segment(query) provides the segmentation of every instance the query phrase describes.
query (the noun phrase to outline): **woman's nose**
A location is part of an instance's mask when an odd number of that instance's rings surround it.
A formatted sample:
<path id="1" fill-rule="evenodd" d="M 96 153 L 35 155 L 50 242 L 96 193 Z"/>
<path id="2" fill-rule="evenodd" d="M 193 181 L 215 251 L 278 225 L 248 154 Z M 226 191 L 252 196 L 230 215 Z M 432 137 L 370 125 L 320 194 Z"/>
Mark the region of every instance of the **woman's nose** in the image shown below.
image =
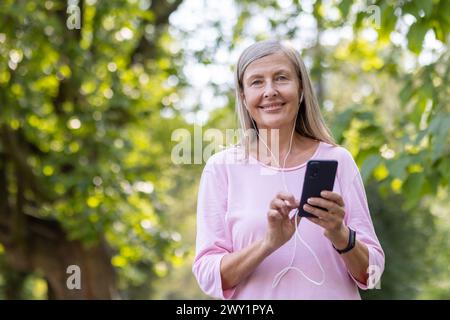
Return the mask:
<path id="1" fill-rule="evenodd" d="M 270 84 L 268 84 L 265 89 L 264 93 L 264 97 L 266 98 L 273 97 L 277 96 L 278 94 L 277 90 Z"/>

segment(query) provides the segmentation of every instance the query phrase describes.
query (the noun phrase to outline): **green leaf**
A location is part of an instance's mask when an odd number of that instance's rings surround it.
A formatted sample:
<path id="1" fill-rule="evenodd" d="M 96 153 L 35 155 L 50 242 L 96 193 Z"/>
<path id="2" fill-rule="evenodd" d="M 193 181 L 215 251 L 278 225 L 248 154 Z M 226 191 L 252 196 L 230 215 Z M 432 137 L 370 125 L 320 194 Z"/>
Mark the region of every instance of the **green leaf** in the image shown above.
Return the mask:
<path id="1" fill-rule="evenodd" d="M 407 172 L 406 169 L 411 162 L 411 158 L 409 157 L 404 156 L 394 160 L 388 161 L 387 164 L 390 173 L 401 180 L 405 180 L 407 176 Z"/>
<path id="2" fill-rule="evenodd" d="M 381 156 L 375 154 L 368 157 L 363 163 L 363 164 L 361 168 L 361 174 L 365 182 L 368 180 L 372 173 L 375 168 L 379 165 L 382 160 Z"/>
<path id="3" fill-rule="evenodd" d="M 411 121 L 413 123 L 418 127 L 421 120 L 422 116 L 427 104 L 428 100 L 429 99 L 424 98 L 420 98 L 420 100 L 415 104 L 412 112 L 409 116 L 409 118 Z"/>
<path id="4" fill-rule="evenodd" d="M 341 13 L 343 19 L 346 19 L 348 15 L 348 14 L 353 2 L 352 0 L 343 0 L 339 3 L 338 7 Z"/>
<path id="5" fill-rule="evenodd" d="M 381 25 L 378 29 L 379 37 L 380 35 L 380 40 L 387 41 L 389 41 L 390 35 L 391 33 L 394 29 L 396 24 L 397 18 L 394 14 L 394 12 L 391 7 L 387 2 L 383 2 L 380 6 L 381 6 Z"/>
<path id="6" fill-rule="evenodd" d="M 403 186 L 404 194 L 406 198 L 405 209 L 410 209 L 416 205 L 420 199 L 422 189 L 425 179 L 425 175 L 422 173 L 413 173 L 408 177 Z"/>
<path id="7" fill-rule="evenodd" d="M 412 78 L 410 77 L 408 77 L 404 85 L 399 94 L 399 97 L 402 104 L 404 107 L 410 100 L 413 92 L 412 89 Z"/>
<path id="8" fill-rule="evenodd" d="M 442 158 L 440 163 L 438 167 L 438 169 L 443 177 L 441 181 L 443 184 L 444 185 L 448 185 L 450 182 L 450 157 L 446 157 Z"/>
<path id="9" fill-rule="evenodd" d="M 354 109 L 350 108 L 339 114 L 333 124 L 333 129 L 332 127 L 333 134 L 337 142 L 340 143 L 342 142 L 343 134 L 348 128 L 353 116 L 353 110 Z"/>
<path id="10" fill-rule="evenodd" d="M 429 17 L 431 15 L 433 8 L 433 1 L 431 0 L 429 1 L 421 1 L 420 4 L 420 9 L 424 11 L 426 17 Z"/>
<path id="11" fill-rule="evenodd" d="M 412 25 L 407 35 L 408 41 L 408 48 L 413 52 L 417 54 L 421 53 L 424 38 L 427 31 L 428 31 L 429 27 L 424 21 L 418 20 L 420 21 L 418 21 Z"/>
<path id="12" fill-rule="evenodd" d="M 435 135 L 432 140 L 433 141 L 432 148 L 433 149 L 432 160 L 434 161 L 443 156 L 448 155 L 448 151 L 450 143 L 450 134 L 449 136 L 450 128 L 450 116 L 444 118 L 440 118 L 439 126 L 435 129 Z"/>

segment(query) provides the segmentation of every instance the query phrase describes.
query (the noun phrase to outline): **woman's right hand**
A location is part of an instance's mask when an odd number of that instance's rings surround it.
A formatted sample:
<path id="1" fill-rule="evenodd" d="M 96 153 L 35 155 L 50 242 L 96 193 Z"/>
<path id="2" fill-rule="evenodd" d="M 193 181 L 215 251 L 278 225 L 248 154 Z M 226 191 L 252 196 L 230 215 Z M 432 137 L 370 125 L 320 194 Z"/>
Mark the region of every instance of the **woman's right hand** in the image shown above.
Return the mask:
<path id="1" fill-rule="evenodd" d="M 263 242 L 266 248 L 271 252 L 275 251 L 290 239 L 296 230 L 295 221 L 295 215 L 291 218 L 288 217 L 291 210 L 298 208 L 300 201 L 295 199 L 292 194 L 284 192 L 279 192 L 275 198 L 271 202 L 269 211 L 267 215 L 268 223 L 268 227 L 265 238 Z M 301 217 L 296 218 L 298 224 L 301 218 Z"/>

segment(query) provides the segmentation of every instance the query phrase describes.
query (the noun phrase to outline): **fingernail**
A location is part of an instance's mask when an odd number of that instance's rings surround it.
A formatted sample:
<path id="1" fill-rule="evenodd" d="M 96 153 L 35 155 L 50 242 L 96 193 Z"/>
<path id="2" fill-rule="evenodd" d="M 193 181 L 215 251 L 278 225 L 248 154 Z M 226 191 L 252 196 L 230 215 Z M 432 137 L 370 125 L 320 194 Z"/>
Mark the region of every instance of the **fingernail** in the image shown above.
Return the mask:
<path id="1" fill-rule="evenodd" d="M 308 198 L 307 201 L 308 203 L 312 203 L 314 201 L 310 198 Z"/>
<path id="2" fill-rule="evenodd" d="M 308 209 L 308 205 L 305 204 L 303 208 L 306 210 Z"/>
<path id="3" fill-rule="evenodd" d="M 328 192 L 324 191 L 322 191 L 321 194 L 321 196 L 327 196 L 328 194 Z"/>

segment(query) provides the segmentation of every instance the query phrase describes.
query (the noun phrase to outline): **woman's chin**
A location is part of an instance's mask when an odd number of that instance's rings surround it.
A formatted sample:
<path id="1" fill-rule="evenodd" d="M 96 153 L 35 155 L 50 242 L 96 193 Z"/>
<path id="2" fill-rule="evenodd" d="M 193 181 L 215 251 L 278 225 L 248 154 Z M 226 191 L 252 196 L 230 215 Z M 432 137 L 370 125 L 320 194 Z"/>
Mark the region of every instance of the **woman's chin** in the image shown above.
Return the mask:
<path id="1" fill-rule="evenodd" d="M 273 117 L 272 119 L 268 119 L 264 117 L 261 122 L 260 128 L 275 129 L 279 129 L 286 126 L 287 124 L 284 117 L 277 118 Z"/>

